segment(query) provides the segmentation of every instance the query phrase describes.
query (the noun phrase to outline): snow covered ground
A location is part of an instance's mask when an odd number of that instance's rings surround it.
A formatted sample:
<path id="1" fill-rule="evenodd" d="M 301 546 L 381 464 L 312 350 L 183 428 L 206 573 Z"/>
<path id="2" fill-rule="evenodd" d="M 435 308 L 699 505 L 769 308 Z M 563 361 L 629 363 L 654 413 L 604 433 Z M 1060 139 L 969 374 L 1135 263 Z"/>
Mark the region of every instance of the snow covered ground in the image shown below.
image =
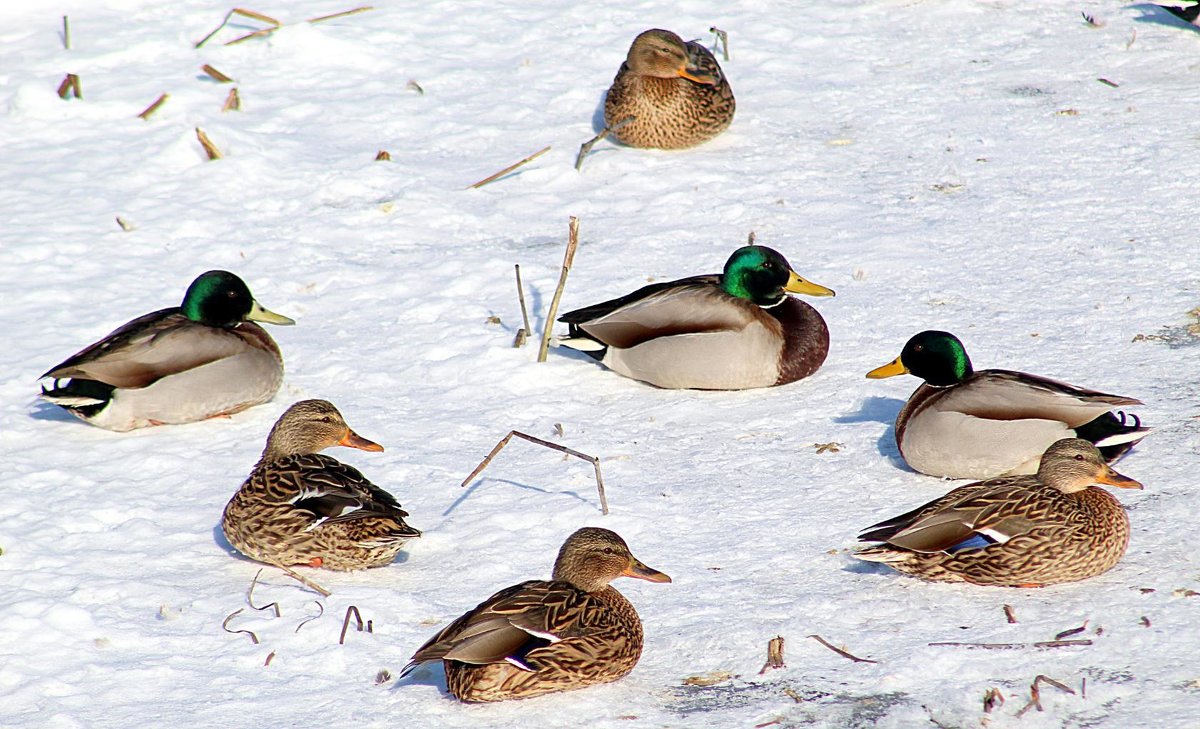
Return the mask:
<path id="1" fill-rule="evenodd" d="M 0 352 L 4 493 L 0 506 L 0 726 L 526 726 L 653 727 L 1195 726 L 1200 708 L 1200 559 L 1193 544 L 1200 423 L 1196 191 L 1200 186 L 1200 34 L 1148 4 L 944 0 L 818 3 L 757 0 L 588 4 L 548 0 L 377 2 L 374 11 L 311 25 L 302 21 L 354 7 L 327 0 L 242 5 L 286 23 L 269 37 L 222 45 L 264 25 L 241 17 L 198 50 L 194 46 L 232 8 L 214 0 L 0 2 L 0 318 L 8 343 Z M 857 529 L 939 495 L 950 486 L 902 467 L 890 423 L 917 380 L 865 381 L 864 372 L 893 358 L 911 334 L 929 327 L 957 332 L 978 366 L 1013 367 L 1145 400 L 1138 414 L 1157 430 L 1119 466 L 1147 489 L 1118 495 L 1131 508 L 1132 546 L 1116 570 L 1087 582 L 1033 591 L 930 585 L 848 559 Z M 830 359 L 815 376 L 784 388 L 724 393 L 661 391 L 615 376 L 576 353 L 510 348 L 520 317 L 511 267 L 520 263 L 538 332 L 557 278 L 570 214 L 581 218 L 581 239 L 563 310 L 622 294 L 648 281 L 716 271 L 750 232 L 839 296 L 815 301 L 833 332 Z M 675 583 L 618 582 L 642 614 L 648 642 L 637 670 L 613 685 L 506 705 L 464 706 L 446 697 L 440 668 L 394 679 L 416 646 L 497 588 L 547 574 L 562 538 L 581 525 L 607 525 Z M 34 399 L 38 374 L 131 317 L 178 302 L 193 276 L 214 267 L 237 271 L 264 305 L 298 320 L 296 328 L 272 328 L 289 370 L 276 401 L 226 420 L 116 434 L 89 427 Z M 245 605 L 257 565 L 232 555 L 216 527 L 222 507 L 256 460 L 270 425 L 293 400 L 326 397 L 386 453 L 333 452 L 397 495 L 424 533 L 399 564 L 361 574 L 310 573 L 334 594 L 325 600 L 275 571 L 263 572 L 254 604 L 279 602 L 280 617 Z M 636 32 L 655 26 L 703 39 L 712 24 L 729 31 L 732 59 L 723 63 L 739 103 L 732 129 L 712 143 L 680 154 L 622 149 L 603 141 L 576 173 L 574 153 L 593 134 L 602 96 Z M 600 515 L 590 464 L 516 441 L 466 490 L 457 484 L 510 428 L 600 456 L 613 513 Z M 996 650 L 928 645 L 937 642 L 1032 643 L 1085 624 L 1090 647 Z M 463 188 L 549 144 L 552 151 L 511 175 L 475 191 Z M 1039 673 L 1074 689 L 1074 696 L 1043 685 L 1042 710 L 1018 716 Z M 220 111 L 229 89 L 200 71 L 207 63 L 236 80 L 242 111 Z M 769 638 L 785 636 L 787 667 L 759 675 Z M 84 98 L 62 101 L 54 92 L 66 73 L 78 73 Z M 374 629 L 338 637 L 351 604 Z M 806 637 L 816 634 L 874 663 L 854 663 Z M 225 156 L 209 162 L 195 136 L 201 127 Z M 994 687 L 1007 701 L 986 715 L 981 700 Z M 170 99 L 146 121 L 136 116 L 163 92 Z M 61 15 L 70 16 L 72 50 L 62 48 Z"/>

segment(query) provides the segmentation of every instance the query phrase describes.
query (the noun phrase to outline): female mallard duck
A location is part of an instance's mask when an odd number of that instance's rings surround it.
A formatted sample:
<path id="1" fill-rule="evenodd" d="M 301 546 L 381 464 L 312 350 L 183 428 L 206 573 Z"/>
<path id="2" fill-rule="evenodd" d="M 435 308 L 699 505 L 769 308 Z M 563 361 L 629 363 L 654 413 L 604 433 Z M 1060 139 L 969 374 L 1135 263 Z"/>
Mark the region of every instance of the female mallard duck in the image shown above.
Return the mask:
<path id="1" fill-rule="evenodd" d="M 606 126 L 612 128 L 628 118 L 632 119 L 612 132 L 620 142 L 630 146 L 678 149 L 695 146 L 718 135 L 730 125 L 735 111 L 735 101 L 729 85 L 714 56 L 699 43 L 682 41 L 680 37 L 666 30 L 652 29 L 642 33 L 635 39 L 606 96 L 604 109 Z"/>
<path id="2" fill-rule="evenodd" d="M 317 451 L 337 445 L 382 452 L 383 447 L 354 433 L 334 406 L 325 400 L 305 400 L 292 405 L 273 426 L 260 460 L 225 508 L 221 525 L 229 544 L 251 559 L 275 565 L 302 565 L 339 570 L 355 570 L 391 564 L 407 540 L 422 533 L 403 522 L 407 514 L 393 496 L 371 483 L 357 470 Z"/>
<path id="3" fill-rule="evenodd" d="M 271 400 L 282 382 L 283 368 L 280 350 L 270 335 L 253 321 L 291 326 L 294 320 L 266 310 L 255 301 L 245 283 L 233 273 L 216 270 L 203 273 L 189 286 L 181 306 L 164 309 L 136 318 L 43 374 L 41 378 L 54 378 L 50 387 L 42 386 L 41 397 L 92 424 L 109 430 L 124 431 L 153 425 L 187 423 L 233 413 Z"/>
<path id="4" fill-rule="evenodd" d="M 1122 488 L 1141 489 L 1143 485 L 1112 470 L 1096 447 L 1084 439 L 1073 438 L 1056 441 L 1043 455 L 1036 475 L 998 478 L 966 485 L 914 510 L 871 526 L 858 539 L 885 543 L 856 552 L 857 559 L 884 563 L 899 571 L 927 580 L 1016 587 L 1034 587 L 1081 580 L 1110 570 L 1123 556 L 1129 539 L 1129 522 L 1124 509 L 1113 496 L 1093 484 L 1101 483 Z"/>
<path id="5" fill-rule="evenodd" d="M 866 374 L 868 378 L 883 378 L 908 373 L 926 380 L 910 397 L 896 418 L 895 437 L 902 457 L 914 470 L 934 476 L 957 478 L 978 478 L 1035 473 L 1044 449 L 1061 438 L 1080 437 L 1097 445 L 1107 460 L 1114 461 L 1148 433 L 1136 416 L 1129 418 L 1109 412 L 1115 406 L 1139 405 L 1139 400 L 1088 390 L 1034 375 L 1001 369 L 974 370 L 960 340 L 948 332 L 924 331 L 911 338 L 897 359 Z"/>
<path id="6" fill-rule="evenodd" d="M 731 390 L 783 385 L 810 375 L 823 363 L 829 350 L 829 334 L 825 322 L 815 309 L 785 292 L 833 297 L 834 291 L 808 281 L 796 274 L 781 254 L 763 246 L 747 246 L 734 251 L 720 275 L 703 275 L 647 286 L 620 298 L 570 312 L 558 319 L 569 324 L 569 335 L 559 343 L 585 352 L 613 371 L 664 388 Z"/>
<path id="7" fill-rule="evenodd" d="M 442 659 L 449 691 L 461 701 L 486 702 L 524 698 L 614 681 L 631 672 L 640 657 L 644 639 L 641 621 L 631 603 L 608 583 L 622 575 L 655 582 L 671 582 L 669 577 L 634 558 L 623 539 L 609 529 L 583 528 L 571 535 L 562 546 L 555 563 L 551 581 L 527 581 L 498 592 L 439 632 L 417 651 L 402 676 L 424 662 Z"/>

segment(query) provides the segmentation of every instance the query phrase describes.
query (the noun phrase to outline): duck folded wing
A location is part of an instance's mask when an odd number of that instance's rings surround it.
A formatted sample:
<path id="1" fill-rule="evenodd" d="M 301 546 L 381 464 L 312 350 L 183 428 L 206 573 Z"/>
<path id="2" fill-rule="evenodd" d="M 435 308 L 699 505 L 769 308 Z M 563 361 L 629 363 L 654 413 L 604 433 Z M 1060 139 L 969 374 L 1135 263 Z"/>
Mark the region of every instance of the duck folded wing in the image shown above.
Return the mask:
<path id="1" fill-rule="evenodd" d="M 1039 376 L 1005 370 L 992 369 L 979 372 L 959 386 L 948 389 L 934 406 L 940 410 L 949 410 L 976 417 L 994 420 L 1046 419 L 1065 423 L 1070 427 L 1078 427 L 1096 418 L 1114 407 L 1142 404 L 1139 400 L 1085 389 Z"/>
<path id="2" fill-rule="evenodd" d="M 583 591 L 563 582 L 529 581 L 500 591 L 452 623 L 432 638 L 414 654 L 404 673 L 409 672 L 420 663 L 441 659 L 473 664 L 483 664 L 507 662 L 525 670 L 535 670 L 536 666 L 527 662 L 527 653 L 537 648 L 556 643 L 575 634 L 575 623 L 593 598 Z"/>
<path id="3" fill-rule="evenodd" d="M 1046 488 L 1036 488 L 1025 494 L 1014 494 L 1013 486 L 1001 485 L 971 495 L 954 503 L 921 516 L 885 540 L 893 546 L 918 552 L 944 552 L 967 546 L 984 546 L 1004 543 L 1039 526 L 1058 520 L 1050 503 L 1064 500 L 1062 496 Z"/>
<path id="4" fill-rule="evenodd" d="M 283 464 L 276 473 L 292 472 L 296 480 L 290 485 L 294 495 L 288 501 L 296 507 L 312 513 L 316 519 L 309 529 L 313 529 L 322 524 L 335 524 L 376 516 L 403 517 L 409 515 L 392 496 L 370 482 L 357 470 L 332 458 L 318 454 L 289 457 L 292 462 L 290 468 Z"/>
<path id="5" fill-rule="evenodd" d="M 609 346 L 627 349 L 647 341 L 667 336 L 741 330 L 756 321 L 772 320 L 763 316 L 761 308 L 751 302 L 728 295 L 706 280 L 689 279 L 681 285 L 668 285 L 646 294 L 648 287 L 625 297 L 564 315 L 563 320 Z"/>
<path id="6" fill-rule="evenodd" d="M 147 386 L 162 378 L 235 355 L 246 348 L 247 341 L 233 331 L 200 325 L 190 321 L 176 309 L 167 309 L 140 317 L 119 328 L 103 339 L 78 353 L 44 374 L 43 377 L 88 379 L 100 381 L 118 388 L 138 388 Z"/>

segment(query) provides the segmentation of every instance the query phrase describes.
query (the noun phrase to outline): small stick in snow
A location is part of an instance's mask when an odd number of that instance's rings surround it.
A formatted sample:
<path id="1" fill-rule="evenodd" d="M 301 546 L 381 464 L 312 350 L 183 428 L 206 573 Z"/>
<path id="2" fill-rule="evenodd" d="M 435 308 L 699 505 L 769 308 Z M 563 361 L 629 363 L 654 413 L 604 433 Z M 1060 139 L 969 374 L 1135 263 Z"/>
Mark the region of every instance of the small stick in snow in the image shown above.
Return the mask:
<path id="1" fill-rule="evenodd" d="M 64 47 L 67 51 L 72 49 L 70 30 L 69 19 L 65 14 L 62 18 Z"/>
<path id="2" fill-rule="evenodd" d="M 281 564 L 271 564 L 280 569 L 294 579 L 325 597 L 329 597 L 332 593 L 289 567 Z"/>
<path id="3" fill-rule="evenodd" d="M 1085 12 L 1081 12 L 1082 16 L 1089 27 L 1096 28 L 1104 27 L 1106 22 L 1102 20 L 1098 21 L 1091 15 Z"/>
<path id="4" fill-rule="evenodd" d="M 424 95 L 424 90 L 416 80 L 410 79 L 406 84 L 406 88 L 411 89 L 415 91 L 420 95 Z"/>
<path id="5" fill-rule="evenodd" d="M 323 604 L 319 600 L 314 600 L 319 609 L 317 614 L 309 617 L 299 623 L 295 628 L 294 633 L 298 633 L 301 628 L 308 623 L 323 616 L 324 610 Z"/>
<path id="6" fill-rule="evenodd" d="M 231 630 L 227 627 L 229 622 L 238 615 L 243 612 L 244 608 L 239 608 L 225 618 L 221 626 L 224 631 L 231 634 L 239 634 L 243 633 L 248 635 L 252 641 L 253 644 L 257 645 L 259 640 L 255 633 L 249 630 L 244 629 L 240 630 Z"/>
<path id="7" fill-rule="evenodd" d="M 148 120 L 150 116 L 160 108 L 169 98 L 169 94 L 163 93 L 150 105 L 136 116 L 144 120 Z"/>
<path id="8" fill-rule="evenodd" d="M 385 150 L 380 150 L 375 157 L 375 161 L 391 161 L 391 156 L 389 152 Z"/>
<path id="9" fill-rule="evenodd" d="M 598 458 L 573 450 L 569 448 L 534 437 L 518 431 L 513 430 L 501 439 L 481 462 L 462 483 L 459 487 L 465 487 L 481 472 L 486 468 L 502 448 L 515 436 L 536 444 L 589 461 L 594 467 L 599 497 L 604 515 L 609 513 L 608 505 L 600 469 L 600 462 Z"/>
<path id="10" fill-rule="evenodd" d="M 233 111 L 240 111 L 241 107 L 239 91 L 237 87 L 235 87 L 230 90 L 222 107 L 222 112 Z"/>
<path id="11" fill-rule="evenodd" d="M 569 236 L 558 284 L 553 295 L 547 316 L 537 360 L 539 362 L 546 362 L 549 344 L 558 307 L 568 274 L 571 267 L 578 243 L 579 219 L 572 215 L 569 219 Z"/>
<path id="12" fill-rule="evenodd" d="M 1136 29 L 1134 29 L 1130 38 L 1125 47 L 1127 51 L 1133 45 L 1136 40 L 1137 35 L 1136 33 Z"/>
<path id="13" fill-rule="evenodd" d="M 1004 604 L 1003 609 L 1008 624 L 1014 624 L 1018 622 L 1012 605 Z"/>
<path id="14" fill-rule="evenodd" d="M 993 687 L 986 692 L 983 699 L 983 708 L 985 713 L 990 713 L 995 709 L 1003 706 L 1005 700 L 1001 691 L 997 688 Z"/>
<path id="15" fill-rule="evenodd" d="M 867 663 L 878 664 L 876 660 L 860 658 L 843 649 L 836 647 L 819 635 L 813 634 L 806 637 L 814 639 L 821 644 L 838 654 L 857 663 Z"/>
<path id="16" fill-rule="evenodd" d="M 307 23 L 314 24 L 334 19 L 366 12 L 374 9 L 373 6 L 361 6 L 356 8 L 324 16 L 321 16 L 307 20 Z"/>
<path id="17" fill-rule="evenodd" d="M 749 231 L 747 245 L 751 246 L 755 245 L 756 235 L 755 231 Z"/>
<path id="18" fill-rule="evenodd" d="M 220 83 L 233 83 L 233 79 L 209 64 L 205 64 L 200 68 L 204 73 L 215 80 Z"/>
<path id="19" fill-rule="evenodd" d="M 76 98 L 82 98 L 79 75 L 71 73 L 67 73 L 57 90 L 59 97 L 65 100 L 72 95 Z"/>
<path id="20" fill-rule="evenodd" d="M 581 145 L 575 164 L 575 170 L 580 171 L 584 159 L 590 152 L 594 145 L 627 124 L 635 120 L 637 118 L 631 115 L 619 121 L 613 125 L 604 127 L 597 135 L 588 141 Z"/>
<path id="21" fill-rule="evenodd" d="M 198 42 L 195 44 L 195 48 L 200 48 L 209 40 L 228 24 L 234 14 L 264 22 L 274 26 L 269 30 L 273 31 L 282 25 L 278 20 L 262 14 L 253 11 L 240 8 L 235 8 L 228 12 L 220 25 Z M 225 45 L 228 45 L 238 41 L 234 41 Z M 249 36 L 237 40 L 243 40 Z M 256 33 L 261 33 L 261 31 L 256 31 Z"/>
<path id="22" fill-rule="evenodd" d="M 514 348 L 519 348 L 525 344 L 532 330 L 529 320 L 524 294 L 519 264 L 514 264 L 515 271 L 517 290 L 521 311 L 523 317 L 524 327 L 518 331 L 513 344 Z"/>
<path id="23" fill-rule="evenodd" d="M 203 130 L 196 126 L 195 130 L 197 138 L 204 149 L 210 161 L 219 159 L 223 156 L 217 147 L 211 141 Z"/>
<path id="24" fill-rule="evenodd" d="M 541 156 L 550 150 L 552 146 L 548 145 L 546 147 L 505 168 L 494 174 L 469 186 L 464 189 L 476 189 L 494 181 L 513 171 L 523 165 Z"/>
<path id="25" fill-rule="evenodd" d="M 121 216 L 117 216 L 116 221 L 119 226 L 123 231 L 128 232 L 134 229 L 134 225 L 125 220 Z"/>
<path id="26" fill-rule="evenodd" d="M 783 636 L 776 636 L 769 641 L 768 646 L 768 653 L 767 660 L 757 675 L 762 675 L 766 673 L 768 669 L 776 669 L 786 667 L 783 656 L 784 640 Z"/>
<path id="27" fill-rule="evenodd" d="M 1089 646 L 1094 643 L 1089 639 L 1079 639 L 1075 640 L 1060 640 L 1037 642 L 1031 644 L 1023 643 L 988 643 L 966 642 L 936 642 L 928 643 L 927 646 L 944 647 L 959 647 L 1004 650 L 1014 650 L 1030 648 L 1054 648 L 1076 646 Z"/>
<path id="28" fill-rule="evenodd" d="M 1151 627 L 1151 621 L 1145 616 L 1140 617 L 1140 622 L 1143 627 Z"/>
<path id="29" fill-rule="evenodd" d="M 1037 711 L 1042 712 L 1044 710 L 1040 702 L 1040 693 L 1039 684 L 1044 682 L 1074 696 L 1075 691 L 1062 683 L 1046 676 L 1038 674 L 1031 686 L 1031 698 L 1028 704 L 1015 714 L 1018 719 L 1031 708 L 1036 707 Z"/>
<path id="30" fill-rule="evenodd" d="M 264 667 L 268 667 L 274 658 L 277 652 L 273 651 L 267 655 L 264 663 Z"/>
<path id="31" fill-rule="evenodd" d="M 1081 681 L 1081 698 L 1086 700 L 1086 677 L 1083 677 Z"/>
<path id="32" fill-rule="evenodd" d="M 719 46 L 723 51 L 723 59 L 728 62 L 730 60 L 728 44 L 728 33 L 714 26 L 710 28 L 710 33 L 713 33 L 716 37 L 716 41 L 714 44 L 714 51 Z"/>
<path id="33" fill-rule="evenodd" d="M 1070 636 L 1081 633 L 1086 630 L 1088 623 L 1086 619 L 1080 627 L 1067 630 L 1060 632 L 1055 636 L 1055 640 L 1059 641 Z"/>
<path id="34" fill-rule="evenodd" d="M 253 592 L 257 584 L 258 579 L 262 571 L 261 567 L 252 580 L 247 593 L 247 602 L 251 608 L 257 611 L 261 611 L 274 608 L 275 617 L 281 617 L 280 607 L 277 601 L 260 607 L 255 606 L 253 602 Z"/>
<path id="35" fill-rule="evenodd" d="M 358 609 L 355 605 L 350 605 L 346 611 L 344 620 L 339 640 L 339 645 L 344 645 L 345 638 L 348 628 L 351 615 L 353 614 L 356 620 L 356 628 L 358 632 L 363 632 L 364 628 L 364 622 Z"/>

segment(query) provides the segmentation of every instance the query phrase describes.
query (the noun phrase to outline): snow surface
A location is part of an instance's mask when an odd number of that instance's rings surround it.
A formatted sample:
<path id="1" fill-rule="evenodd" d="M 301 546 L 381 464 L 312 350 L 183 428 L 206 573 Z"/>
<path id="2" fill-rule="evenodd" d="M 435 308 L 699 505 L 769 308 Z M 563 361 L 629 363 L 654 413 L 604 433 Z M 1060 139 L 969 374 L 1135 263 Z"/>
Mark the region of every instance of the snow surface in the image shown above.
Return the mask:
<path id="1" fill-rule="evenodd" d="M 1200 34 L 1149 4 L 945 0 L 819 3 L 752 0 L 588 4 L 550 0 L 378 3 L 374 11 L 310 26 L 301 20 L 354 7 L 328 0 L 244 5 L 288 24 L 270 37 L 223 46 L 263 24 L 239 18 L 200 50 L 193 47 L 235 4 L 206 0 L 0 2 L 0 180 L 2 220 L 0 399 L 6 489 L 0 510 L 0 722 L 5 727 L 528 726 L 653 727 L 1198 726 L 1200 559 L 1194 546 L 1198 397 L 1196 225 Z M 1030 591 L 926 584 L 846 557 L 858 529 L 936 496 L 951 486 L 902 467 L 890 423 L 917 380 L 865 381 L 864 372 L 893 358 L 910 335 L 928 327 L 957 332 L 978 365 L 1021 369 L 1145 400 L 1137 412 L 1157 430 L 1119 465 L 1148 488 L 1118 495 L 1131 508 L 1132 546 L 1116 570 L 1084 583 Z M 563 310 L 622 294 L 648 281 L 716 271 L 750 231 L 838 297 L 814 301 L 832 329 L 832 355 L 816 376 L 782 388 L 724 394 L 658 390 L 611 374 L 577 353 L 510 348 L 520 320 L 511 266 L 520 263 L 538 331 L 558 277 L 569 215 L 580 217 L 582 237 Z M 637 670 L 617 684 L 523 702 L 467 707 L 447 697 L 436 665 L 389 681 L 430 634 L 501 587 L 547 574 L 561 540 L 580 525 L 607 525 L 675 583 L 618 582 L 642 614 L 648 642 Z M 176 303 L 195 275 L 215 267 L 239 272 L 263 305 L 298 319 L 296 328 L 271 328 L 287 359 L 286 383 L 274 402 L 226 420 L 116 434 L 89 427 L 34 398 L 39 373 L 134 316 Z M 278 572 L 263 571 L 254 604 L 279 602 L 280 618 L 245 605 L 257 565 L 233 555 L 216 527 L 222 507 L 256 460 L 270 425 L 293 400 L 328 397 L 362 435 L 387 445 L 386 453 L 333 452 L 397 495 L 425 534 L 395 566 L 354 574 L 308 571 L 334 594 L 324 600 Z M 580 173 L 572 168 L 578 145 L 593 135 L 602 96 L 636 32 L 658 26 L 706 40 L 712 24 L 729 31 L 737 116 L 729 132 L 699 149 L 668 154 L 599 144 Z M 601 457 L 613 513 L 601 516 L 589 463 L 514 441 L 467 490 L 457 485 L 503 434 L 514 428 Z M 996 650 L 930 646 L 937 641 L 1041 642 L 1087 621 L 1087 648 Z M 463 188 L 549 144 L 551 153 L 481 190 Z M 228 88 L 199 71 L 207 62 L 237 80 L 243 110 L 221 113 Z M 1075 689 L 1075 696 L 1043 685 L 1043 709 L 1017 717 L 1040 673 Z M 759 675 L 772 636 L 785 636 L 787 667 Z M 61 101 L 54 92 L 66 72 L 80 74 L 83 100 Z M 374 629 L 337 639 L 351 604 Z M 854 663 L 805 637 L 816 633 L 873 663 Z M 195 138 L 200 126 L 226 156 L 210 163 Z M 164 91 L 171 99 L 146 122 L 135 116 Z M 995 686 L 1007 702 L 985 715 L 981 698 Z M 73 49 L 62 48 L 61 15 L 70 15 Z"/>

